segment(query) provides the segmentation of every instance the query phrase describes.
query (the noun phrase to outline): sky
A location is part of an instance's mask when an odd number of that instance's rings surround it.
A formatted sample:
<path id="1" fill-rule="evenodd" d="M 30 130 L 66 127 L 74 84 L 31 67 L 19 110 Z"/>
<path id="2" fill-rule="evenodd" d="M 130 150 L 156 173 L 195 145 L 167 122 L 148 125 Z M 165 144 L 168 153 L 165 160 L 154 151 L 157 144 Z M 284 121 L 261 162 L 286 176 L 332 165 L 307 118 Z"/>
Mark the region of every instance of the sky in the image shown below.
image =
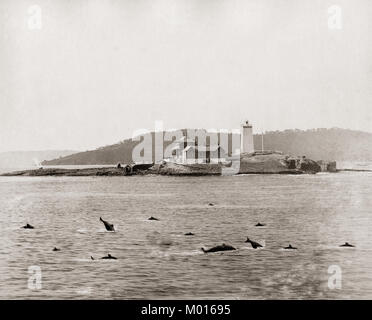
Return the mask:
<path id="1" fill-rule="evenodd" d="M 132 137 L 132 133 L 140 129 L 154 130 L 155 121 L 162 121 L 165 129 L 182 128 L 237 129 L 246 118 L 252 122 L 254 132 L 290 129 L 301 129 L 338 127 L 372 132 L 372 1 L 368 0 L 313 0 L 70 0 L 1 0 L 0 5 L 0 151 L 68 149 L 82 151 L 114 143 Z"/>

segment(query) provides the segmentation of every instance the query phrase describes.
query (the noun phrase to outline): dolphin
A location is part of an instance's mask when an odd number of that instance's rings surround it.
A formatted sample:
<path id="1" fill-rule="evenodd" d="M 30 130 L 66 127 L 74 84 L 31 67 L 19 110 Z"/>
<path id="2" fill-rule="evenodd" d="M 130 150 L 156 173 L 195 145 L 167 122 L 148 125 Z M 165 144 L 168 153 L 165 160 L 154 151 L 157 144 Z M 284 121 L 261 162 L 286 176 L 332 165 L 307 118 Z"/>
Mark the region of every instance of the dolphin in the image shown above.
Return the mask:
<path id="1" fill-rule="evenodd" d="M 259 227 L 265 226 L 265 224 L 262 224 L 259 222 L 254 226 Z"/>
<path id="2" fill-rule="evenodd" d="M 108 254 L 108 255 L 101 258 L 102 259 L 118 259 L 115 257 L 111 256 L 111 254 Z"/>
<path id="3" fill-rule="evenodd" d="M 287 247 L 284 247 L 284 249 L 293 249 L 291 250 L 295 249 L 294 250 L 298 248 L 294 247 L 292 247 L 290 243 Z"/>
<path id="4" fill-rule="evenodd" d="M 152 216 L 149 218 L 147 219 L 150 220 L 158 221 L 159 219 Z"/>
<path id="5" fill-rule="evenodd" d="M 53 247 L 55 248 L 51 251 L 59 251 L 62 250 L 56 247 Z"/>
<path id="6" fill-rule="evenodd" d="M 92 257 L 94 256 L 91 256 L 91 260 L 96 260 Z"/>
<path id="7" fill-rule="evenodd" d="M 342 245 L 339 246 L 342 247 L 355 247 L 355 246 L 350 244 L 347 242 L 346 242 Z"/>
<path id="8" fill-rule="evenodd" d="M 21 228 L 28 229 L 33 229 L 35 228 L 31 225 L 27 223 L 26 225 Z"/>
<path id="9" fill-rule="evenodd" d="M 222 245 L 219 245 L 206 250 L 203 248 L 200 249 L 205 253 L 213 252 L 226 251 L 235 250 L 237 249 L 229 245 L 227 245 L 223 243 Z"/>
<path id="10" fill-rule="evenodd" d="M 191 232 L 187 232 L 189 233 L 186 233 L 183 235 L 188 236 L 192 236 L 195 234 Z"/>
<path id="11" fill-rule="evenodd" d="M 214 204 L 212 203 L 207 204 L 210 206 L 214 206 Z"/>
<path id="12" fill-rule="evenodd" d="M 253 248 L 255 249 L 260 247 L 264 247 L 262 245 L 256 242 L 251 240 L 247 237 L 247 240 L 244 242 L 249 243 L 250 243 Z"/>
<path id="13" fill-rule="evenodd" d="M 107 231 L 115 231 L 114 226 L 115 225 L 111 224 L 108 222 L 104 220 L 100 217 L 100 221 L 104 223 L 102 224 L 104 224 Z"/>

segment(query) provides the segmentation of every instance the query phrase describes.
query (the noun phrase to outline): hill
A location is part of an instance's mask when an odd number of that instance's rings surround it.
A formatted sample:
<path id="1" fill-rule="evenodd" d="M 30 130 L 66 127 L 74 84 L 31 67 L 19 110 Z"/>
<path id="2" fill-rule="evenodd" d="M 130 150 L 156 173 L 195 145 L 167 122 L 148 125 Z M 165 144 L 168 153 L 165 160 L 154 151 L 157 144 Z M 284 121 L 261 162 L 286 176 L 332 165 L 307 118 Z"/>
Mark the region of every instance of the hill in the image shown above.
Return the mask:
<path id="1" fill-rule="evenodd" d="M 372 161 L 372 133 L 337 128 L 327 129 L 322 128 L 320 129 L 313 129 L 304 131 L 300 130 L 290 130 L 270 132 L 265 133 L 264 138 L 265 149 L 272 150 L 280 150 L 287 154 L 296 155 L 304 155 L 314 160 L 361 161 Z M 261 136 L 254 136 L 255 147 L 260 148 Z"/>
<path id="2" fill-rule="evenodd" d="M 304 155 L 314 160 L 324 160 L 353 161 L 357 160 L 364 161 L 368 161 L 372 160 L 372 133 L 335 128 L 327 129 L 300 130 L 291 130 L 267 132 L 264 135 L 264 146 L 265 150 L 276 150 L 293 156 Z M 78 153 L 52 160 L 43 162 L 42 165 L 97 165 L 123 163 L 132 163 L 132 150 L 140 142 L 127 139 L 116 144 L 103 147 L 94 150 Z M 255 135 L 254 140 L 255 150 L 261 150 L 261 135 Z M 170 142 L 164 144 L 165 148 Z M 231 134 L 228 139 L 231 141 Z M 153 137 L 155 133 L 151 133 Z"/>

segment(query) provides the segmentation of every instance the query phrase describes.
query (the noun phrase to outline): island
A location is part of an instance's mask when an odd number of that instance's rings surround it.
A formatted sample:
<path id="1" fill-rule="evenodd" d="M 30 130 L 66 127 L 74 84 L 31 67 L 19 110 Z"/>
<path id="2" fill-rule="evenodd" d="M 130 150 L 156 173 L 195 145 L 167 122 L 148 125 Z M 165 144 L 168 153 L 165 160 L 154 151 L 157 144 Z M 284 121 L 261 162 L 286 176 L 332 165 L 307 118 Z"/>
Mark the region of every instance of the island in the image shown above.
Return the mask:
<path id="1" fill-rule="evenodd" d="M 164 160 L 159 163 L 144 163 L 120 164 L 110 167 L 88 168 L 72 169 L 51 167 L 47 168 L 42 167 L 38 169 L 18 171 L 3 174 L 0 176 L 117 176 L 146 175 L 150 174 L 157 175 L 184 176 L 226 175 L 237 174 L 313 174 L 324 171 L 333 172 L 337 171 L 335 161 L 315 161 L 303 156 L 294 157 L 277 151 L 258 151 L 250 153 L 243 153 L 236 157 L 232 157 L 226 161 L 218 163 L 205 163 L 185 164 Z"/>

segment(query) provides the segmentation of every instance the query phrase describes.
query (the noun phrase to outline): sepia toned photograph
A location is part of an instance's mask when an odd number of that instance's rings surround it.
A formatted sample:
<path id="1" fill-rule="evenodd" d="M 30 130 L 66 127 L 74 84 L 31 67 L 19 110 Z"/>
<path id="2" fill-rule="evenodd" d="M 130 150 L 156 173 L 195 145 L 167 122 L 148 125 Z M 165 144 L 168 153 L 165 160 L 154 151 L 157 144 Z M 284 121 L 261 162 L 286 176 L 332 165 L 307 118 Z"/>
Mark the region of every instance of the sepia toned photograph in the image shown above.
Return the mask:
<path id="1" fill-rule="evenodd" d="M 137 311 L 138 315 L 174 317 L 178 314 L 201 315 L 231 315 L 235 309 L 226 301 L 259 300 L 371 300 L 372 294 L 372 1 L 366 0 L 120 0 L 0 0 L 0 300 L 147 300 Z M 190 301 L 182 310 L 159 302 L 164 300 Z M 204 306 L 192 304 L 193 300 L 206 301 Z M 209 307 L 209 300 L 221 302 Z"/>

